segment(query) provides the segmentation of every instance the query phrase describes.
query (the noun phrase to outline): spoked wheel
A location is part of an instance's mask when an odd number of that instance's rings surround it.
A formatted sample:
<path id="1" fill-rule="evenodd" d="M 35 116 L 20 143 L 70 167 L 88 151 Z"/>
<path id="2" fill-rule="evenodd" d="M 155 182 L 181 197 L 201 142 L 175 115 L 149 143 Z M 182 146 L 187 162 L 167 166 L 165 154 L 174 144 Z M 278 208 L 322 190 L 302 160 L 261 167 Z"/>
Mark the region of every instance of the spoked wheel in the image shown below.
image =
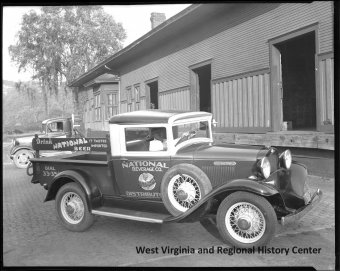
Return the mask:
<path id="1" fill-rule="evenodd" d="M 169 199 L 172 205 L 177 209 L 182 212 L 186 211 L 197 203 L 201 198 L 201 190 L 197 181 L 190 176 L 186 174 L 176 174 L 170 181 L 168 187 L 168 193 Z"/>
<path id="2" fill-rule="evenodd" d="M 251 243 L 255 242 L 261 238 L 264 234 L 266 225 L 264 216 L 260 210 L 254 205 L 246 202 L 241 202 L 235 204 L 229 208 L 225 217 L 225 221 L 227 229 L 231 236 L 238 241 L 244 243 Z"/>
<path id="3" fill-rule="evenodd" d="M 15 153 L 13 159 L 14 163 L 17 168 L 27 168 L 30 162 L 30 159 L 34 157 L 34 155 L 32 152 L 32 151 L 25 149 L 21 150 L 20 150 Z"/>
<path id="4" fill-rule="evenodd" d="M 59 189 L 56 198 L 56 207 L 59 217 L 61 221 L 65 227 L 72 231 L 84 231 L 92 225 L 94 221 L 94 217 L 89 211 L 84 193 L 79 185 L 75 183 L 67 183 Z"/>
<path id="5" fill-rule="evenodd" d="M 161 186 L 161 193 L 163 202 L 168 211 L 175 216 L 182 214 L 195 205 L 208 193 L 211 191 L 212 187 L 209 179 L 203 171 L 197 167 L 193 165 L 189 164 L 178 164 L 173 167 L 167 171 L 163 178 Z M 204 212 L 206 208 L 202 208 L 202 212 Z"/>
<path id="6" fill-rule="evenodd" d="M 238 247 L 245 247 L 260 246 L 266 244 L 271 238 L 274 235 L 276 227 L 277 219 L 274 209 L 266 199 L 254 194 L 246 192 L 235 192 L 226 198 L 220 205 L 217 215 L 217 224 L 220 234 L 224 241 Z"/>
<path id="7" fill-rule="evenodd" d="M 61 200 L 60 206 L 62 214 L 64 218 L 68 223 L 73 224 L 78 224 L 82 219 L 84 215 L 84 204 L 82 200 L 79 196 L 79 195 L 73 192 L 66 192 L 68 193 L 64 194 Z"/>

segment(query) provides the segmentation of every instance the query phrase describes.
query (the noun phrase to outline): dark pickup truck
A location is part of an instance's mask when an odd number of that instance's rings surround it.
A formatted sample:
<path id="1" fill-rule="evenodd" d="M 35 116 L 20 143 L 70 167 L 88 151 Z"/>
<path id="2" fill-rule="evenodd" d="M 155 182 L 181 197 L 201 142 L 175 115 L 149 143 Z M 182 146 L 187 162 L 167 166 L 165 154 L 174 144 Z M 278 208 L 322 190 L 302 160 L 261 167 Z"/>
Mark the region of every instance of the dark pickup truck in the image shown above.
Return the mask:
<path id="1" fill-rule="evenodd" d="M 62 117 L 47 119 L 42 121 L 41 132 L 38 136 L 41 138 L 64 138 L 79 137 L 83 134 L 76 128 L 80 126 L 80 118 L 73 115 L 70 117 Z M 27 168 L 29 164 L 31 158 L 35 157 L 35 152 L 32 146 L 32 139 L 34 138 L 34 134 L 28 136 L 22 137 L 17 137 L 13 139 L 10 151 L 9 156 L 17 168 Z M 45 155 L 52 155 L 57 153 L 45 153 Z"/>
<path id="2" fill-rule="evenodd" d="M 274 236 L 278 222 L 284 225 L 300 218 L 320 200 L 322 194 L 319 189 L 312 193 L 308 190 L 306 167 L 293 161 L 289 150 L 280 153 L 273 147 L 234 145 L 218 145 L 213 143 L 212 130 L 212 114 L 204 112 L 186 112 L 149 110 L 126 113 L 112 117 L 109 122 L 111 131 L 107 138 L 89 138 L 65 139 L 55 138 L 33 139 L 33 146 L 37 152 L 37 158 L 31 159 L 33 169 L 32 183 L 39 183 L 48 191 L 45 201 L 55 200 L 60 219 L 67 229 L 74 231 L 84 231 L 94 223 L 94 215 L 99 215 L 155 223 L 186 222 L 200 222 L 208 231 L 229 244 L 244 248 L 265 245 Z M 56 157 L 38 157 L 40 150 L 69 150 L 77 152 Z"/>

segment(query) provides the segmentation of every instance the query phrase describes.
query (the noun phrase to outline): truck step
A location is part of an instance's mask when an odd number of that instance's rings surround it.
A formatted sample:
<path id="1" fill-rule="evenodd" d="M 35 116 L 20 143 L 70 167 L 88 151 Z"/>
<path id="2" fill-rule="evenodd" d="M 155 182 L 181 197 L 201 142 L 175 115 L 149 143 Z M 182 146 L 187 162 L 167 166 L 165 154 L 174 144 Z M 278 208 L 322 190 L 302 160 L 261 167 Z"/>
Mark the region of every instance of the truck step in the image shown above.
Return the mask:
<path id="1" fill-rule="evenodd" d="M 169 214 L 153 213 L 147 212 L 128 209 L 119 208 L 115 207 L 100 207 L 100 208 L 92 210 L 92 214 L 105 216 L 124 219 L 139 221 L 151 223 L 158 223 L 160 224 L 164 222 L 164 220 L 170 216 Z"/>

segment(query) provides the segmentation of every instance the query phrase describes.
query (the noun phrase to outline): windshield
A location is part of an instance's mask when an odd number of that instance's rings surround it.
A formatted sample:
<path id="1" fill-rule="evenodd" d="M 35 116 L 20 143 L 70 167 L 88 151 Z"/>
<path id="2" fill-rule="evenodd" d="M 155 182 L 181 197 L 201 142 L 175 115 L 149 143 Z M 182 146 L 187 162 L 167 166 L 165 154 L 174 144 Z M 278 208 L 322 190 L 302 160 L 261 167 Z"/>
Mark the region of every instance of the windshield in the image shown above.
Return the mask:
<path id="1" fill-rule="evenodd" d="M 172 131 L 173 129 L 173 136 L 175 144 L 175 146 L 192 138 L 210 138 L 209 125 L 208 121 L 201 121 L 199 122 L 189 123 L 177 125 L 173 126 Z"/>

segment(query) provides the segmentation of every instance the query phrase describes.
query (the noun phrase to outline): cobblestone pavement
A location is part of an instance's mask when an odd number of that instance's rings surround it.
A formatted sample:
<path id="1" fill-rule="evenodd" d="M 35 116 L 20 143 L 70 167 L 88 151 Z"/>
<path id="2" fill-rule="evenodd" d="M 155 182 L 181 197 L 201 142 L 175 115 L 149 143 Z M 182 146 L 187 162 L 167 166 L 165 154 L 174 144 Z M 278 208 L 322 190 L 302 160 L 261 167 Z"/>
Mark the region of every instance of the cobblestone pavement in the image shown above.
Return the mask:
<path id="1" fill-rule="evenodd" d="M 276 236 L 267 247 L 284 248 L 290 248 L 289 255 L 277 254 L 237 254 L 230 256 L 216 253 L 201 255 L 197 253 L 197 248 L 228 247 L 206 232 L 199 223 L 187 224 L 172 224 L 158 225 L 111 218 L 97 217 L 96 222 L 88 231 L 81 233 L 67 231 L 59 222 L 56 216 L 54 201 L 43 203 L 46 192 L 39 184 L 33 185 L 24 170 L 17 169 L 12 165 L 5 164 L 3 170 L 3 258 L 5 266 L 268 266 L 306 266 L 310 265 L 322 270 L 334 269 L 335 258 L 334 245 L 334 179 L 315 177 L 311 177 L 309 183 L 311 188 L 320 187 L 324 194 L 322 202 L 299 222 L 284 229 L 279 229 Z M 136 246 L 156 247 L 185 248 L 194 248 L 196 253 L 191 255 L 183 254 L 177 255 L 161 252 L 150 255 L 136 253 Z M 320 254 L 294 254 L 291 249 L 295 246 L 302 248 L 321 248 Z"/>

